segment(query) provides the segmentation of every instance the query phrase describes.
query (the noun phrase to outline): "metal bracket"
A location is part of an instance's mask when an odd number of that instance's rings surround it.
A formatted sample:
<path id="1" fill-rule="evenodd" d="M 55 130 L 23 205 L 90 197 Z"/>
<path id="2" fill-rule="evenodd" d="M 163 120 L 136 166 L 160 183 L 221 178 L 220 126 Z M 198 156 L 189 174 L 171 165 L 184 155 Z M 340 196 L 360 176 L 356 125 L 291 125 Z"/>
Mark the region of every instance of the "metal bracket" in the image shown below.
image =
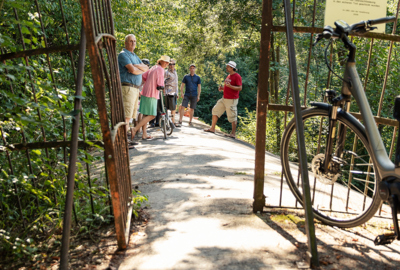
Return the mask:
<path id="1" fill-rule="evenodd" d="M 125 122 L 120 122 L 111 130 L 111 135 L 113 145 L 115 140 L 115 139 L 118 132 L 118 129 L 122 126 L 124 126 L 128 124 Z"/>

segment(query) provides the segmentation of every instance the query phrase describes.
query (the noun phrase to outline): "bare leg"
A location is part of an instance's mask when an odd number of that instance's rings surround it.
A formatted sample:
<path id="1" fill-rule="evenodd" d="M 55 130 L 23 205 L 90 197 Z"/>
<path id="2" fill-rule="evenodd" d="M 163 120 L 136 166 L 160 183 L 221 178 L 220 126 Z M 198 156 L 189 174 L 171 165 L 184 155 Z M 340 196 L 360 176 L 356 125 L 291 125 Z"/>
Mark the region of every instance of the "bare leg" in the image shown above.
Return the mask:
<path id="1" fill-rule="evenodd" d="M 134 138 L 136 134 L 140 129 L 142 126 L 143 128 L 143 136 L 141 137 L 147 137 L 147 131 L 145 127 L 147 126 L 148 122 L 155 118 L 155 116 L 151 115 L 147 115 L 142 118 L 142 119 L 132 130 L 132 139 Z"/>
<path id="2" fill-rule="evenodd" d="M 177 111 L 173 110 L 171 112 L 171 119 L 174 124 L 175 124 L 175 112 Z"/>
<path id="3" fill-rule="evenodd" d="M 185 107 L 181 106 L 181 109 L 179 113 L 179 123 L 181 123 L 183 118 Z"/>
<path id="4" fill-rule="evenodd" d="M 129 128 L 130 119 L 132 118 L 125 118 L 126 124 L 126 132 L 128 132 Z"/>
<path id="5" fill-rule="evenodd" d="M 137 122 L 136 120 L 134 120 L 135 126 L 134 124 L 135 128 L 142 119 L 142 114 L 140 113 L 138 114 L 138 118 Z M 133 129 L 132 127 L 131 130 L 131 141 L 133 138 L 133 133 L 134 135 Z M 142 130 L 143 132 L 144 128 L 142 125 Z M 140 129 L 137 131 L 140 132 Z"/>
<path id="6" fill-rule="evenodd" d="M 190 109 L 190 113 L 189 111 L 190 117 L 190 122 L 188 123 L 192 123 L 192 119 L 194 114 L 194 109 Z"/>
<path id="7" fill-rule="evenodd" d="M 232 122 L 232 132 L 231 130 L 230 136 L 234 138 L 236 135 L 235 135 L 237 123 L 237 121 L 233 121 L 235 122 Z"/>
<path id="8" fill-rule="evenodd" d="M 211 128 L 207 129 L 204 130 L 207 131 L 215 132 L 216 122 L 217 124 L 218 119 L 219 119 L 217 115 L 213 115 L 212 118 L 212 124 Z"/>
<path id="9" fill-rule="evenodd" d="M 141 121 L 142 119 L 142 115 L 141 112 L 138 116 L 138 120 L 136 124 L 137 126 L 137 123 Z M 143 132 L 144 128 L 142 125 L 142 130 Z"/>

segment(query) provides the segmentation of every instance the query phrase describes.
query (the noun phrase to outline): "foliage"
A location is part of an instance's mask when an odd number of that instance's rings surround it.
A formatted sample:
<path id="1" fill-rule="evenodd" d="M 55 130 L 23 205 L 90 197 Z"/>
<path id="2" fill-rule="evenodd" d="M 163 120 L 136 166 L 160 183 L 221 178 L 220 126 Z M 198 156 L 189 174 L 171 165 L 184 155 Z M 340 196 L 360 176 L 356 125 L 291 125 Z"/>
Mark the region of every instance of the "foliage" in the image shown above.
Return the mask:
<path id="1" fill-rule="evenodd" d="M 144 202 L 148 201 L 148 196 L 146 195 L 141 195 L 141 192 L 138 190 L 134 190 L 133 188 L 132 192 L 133 202 L 133 213 L 136 218 L 138 217 L 138 209 L 139 211 L 141 207 Z"/>
<path id="2" fill-rule="evenodd" d="M 2 259 L 20 257 L 30 259 L 35 253 L 45 252 L 49 247 L 46 243 L 54 236 L 61 233 L 66 190 L 66 180 L 69 156 L 69 148 L 48 149 L 6 152 L 5 148 L 0 147 L 0 254 Z M 17 58 L 0 63 L 0 102 L 3 109 L 0 113 L 0 138 L 9 145 L 46 141 L 61 141 L 70 139 L 72 121 L 77 114 L 74 110 L 76 68 L 78 55 L 75 51 L 72 55 L 65 53 L 31 56 L 27 63 L 27 58 Z M 67 0 L 62 1 L 66 24 L 64 24 L 58 1 L 49 3 L 47 1 L 39 0 L 40 14 L 34 1 L 16 0 L 5 2 L 1 12 L 2 18 L 0 22 L 0 44 L 1 54 L 53 46 L 79 43 L 81 23 L 75 23 L 81 16 L 79 1 Z M 86 149 L 80 149 L 78 155 L 77 172 L 75 176 L 74 209 L 74 220 L 73 233 L 84 232 L 100 224 L 110 222 L 113 218 L 110 214 L 109 192 L 105 179 L 104 169 L 98 169 L 96 175 L 88 173 L 87 168 L 103 161 L 102 157 L 94 153 L 102 151 L 93 146 Z M 86 76 L 81 98 L 83 105 L 82 113 L 85 124 L 85 135 L 80 134 L 80 139 L 91 140 L 98 140 L 102 138 L 91 76 Z M 90 66 L 86 64 L 86 74 L 90 74 Z M 66 35 L 65 27 L 68 29 L 69 40 Z"/>
<path id="3" fill-rule="evenodd" d="M 161 55 L 168 55 L 176 59 L 179 79 L 187 73 L 189 64 L 196 63 L 197 73 L 202 79 L 202 93 L 195 115 L 211 123 L 211 109 L 221 96 L 217 89 L 227 75 L 224 67 L 230 59 L 236 62 L 243 81 L 243 89 L 240 94 L 238 137 L 255 144 L 256 116 L 262 0 L 205 0 L 191 1 L 173 0 L 169 1 L 153 0 L 115 0 L 111 3 L 113 12 L 115 34 L 118 44 L 117 52 L 123 48 L 125 35 L 135 33 L 138 43 L 135 51 L 140 58 L 148 58 L 153 65 Z M 3 109 L 0 113 L 0 135 L 9 145 L 28 142 L 66 140 L 70 138 L 70 126 L 77 113 L 74 109 L 75 75 L 73 66 L 77 66 L 78 53 L 29 56 L 29 64 L 23 57 L 0 63 L 0 104 Z M 69 149 L 56 149 L 21 151 L 12 151 L 9 157 L 0 146 L 0 238 L 2 242 L 1 254 L 23 256 L 35 253 L 39 242 L 60 231 L 65 197 L 65 184 Z M 38 12 L 35 1 L 25 0 L 0 1 L 0 44 L 1 54 L 45 47 L 79 43 L 81 24 L 81 12 L 78 0 L 62 0 L 65 22 L 60 10 L 59 2 L 38 0 L 41 16 Z M 362 82 L 368 77 L 366 91 L 373 113 L 390 119 L 393 110 L 392 101 L 399 91 L 397 80 L 400 68 L 398 45 L 394 43 L 387 80 L 385 80 L 386 65 L 389 54 L 390 42 L 374 40 L 370 69 L 367 70 L 371 40 L 355 37 L 353 40 L 358 49 L 358 66 Z M 90 168 L 103 161 L 98 149 L 80 149 L 76 177 L 75 204 L 76 230 L 85 233 L 95 226 L 111 220 L 107 185 L 103 168 L 96 171 L 95 177 L 87 172 L 87 163 Z M 310 106 L 311 101 L 323 101 L 326 87 L 340 91 L 341 81 L 334 76 L 328 81 L 328 72 L 323 57 L 325 46 L 321 44 L 312 48 L 309 60 L 309 47 L 315 36 L 305 33 L 295 33 L 295 42 L 300 94 L 304 106 Z M 292 105 L 289 78 L 289 70 L 285 33 L 274 32 L 271 47 L 270 85 L 263 85 L 261 90 L 270 92 L 270 103 Z M 85 76 L 82 97 L 82 111 L 85 127 L 85 138 L 81 130 L 80 139 L 91 140 L 102 140 L 93 84 L 91 76 Z M 316 1 L 315 24 L 312 19 L 314 0 L 292 1 L 296 26 L 323 27 L 325 1 Z M 267 111 L 266 150 L 279 154 L 281 132 L 293 115 L 287 112 Z M 345 54 L 339 43 L 334 43 L 328 52 L 332 51 L 332 68 L 340 75 Z M 273 1 L 273 21 L 276 26 L 284 26 L 283 1 Z M 393 128 L 381 126 L 380 130 L 387 148 L 391 145 Z M 231 126 L 224 114 L 218 122 L 222 130 L 229 131 Z M 134 191 L 134 206 L 138 207 L 148 199 Z M 388 15 L 395 15 L 396 1 L 390 0 L 388 4 Z M 90 74 L 89 61 L 86 57 L 85 74 Z M 392 33 L 393 24 L 387 24 L 386 33 Z M 351 110 L 355 112 L 359 109 L 353 103 Z M 386 85 L 385 92 L 381 96 L 384 81 Z M 382 96 L 383 106 L 379 105 Z"/>

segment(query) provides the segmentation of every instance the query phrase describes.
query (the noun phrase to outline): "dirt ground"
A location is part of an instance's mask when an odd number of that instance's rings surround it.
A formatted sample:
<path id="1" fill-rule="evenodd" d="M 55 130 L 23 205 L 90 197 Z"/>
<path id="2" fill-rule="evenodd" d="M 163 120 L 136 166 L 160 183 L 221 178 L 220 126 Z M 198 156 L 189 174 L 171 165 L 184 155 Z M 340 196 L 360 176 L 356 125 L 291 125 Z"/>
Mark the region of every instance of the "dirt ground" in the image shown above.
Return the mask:
<path id="1" fill-rule="evenodd" d="M 390 220 L 379 218 L 374 218 L 365 225 L 349 229 L 343 229 L 327 226 L 316 221 L 315 225 L 319 260 L 320 265 L 317 269 L 337 270 L 342 269 L 362 269 L 366 270 L 387 269 L 400 269 L 400 242 L 395 242 L 386 246 L 375 246 L 373 242 L 376 235 L 389 231 L 392 224 Z M 106 226 L 94 233 L 88 238 L 75 239 L 71 245 L 70 255 L 71 269 L 108 269 L 112 270 L 117 269 L 126 257 L 135 255 L 135 247 L 141 239 L 147 237 L 147 225 L 152 223 L 152 218 L 143 208 L 139 219 L 133 220 L 131 228 L 130 245 L 127 250 L 122 251 L 118 250 L 113 225 Z M 268 211 L 255 215 L 261 220 L 287 239 L 295 246 L 295 254 L 298 260 L 292 260 L 292 269 L 299 268 L 297 263 L 305 262 L 308 248 L 303 211 L 299 210 L 268 209 Z M 32 262 L 26 262 L 26 266 L 15 268 L 11 265 L 7 266 L 0 266 L 1 269 L 59 269 L 59 256 L 49 256 L 46 260 L 38 263 Z M 270 250 L 259 250 L 261 256 Z"/>

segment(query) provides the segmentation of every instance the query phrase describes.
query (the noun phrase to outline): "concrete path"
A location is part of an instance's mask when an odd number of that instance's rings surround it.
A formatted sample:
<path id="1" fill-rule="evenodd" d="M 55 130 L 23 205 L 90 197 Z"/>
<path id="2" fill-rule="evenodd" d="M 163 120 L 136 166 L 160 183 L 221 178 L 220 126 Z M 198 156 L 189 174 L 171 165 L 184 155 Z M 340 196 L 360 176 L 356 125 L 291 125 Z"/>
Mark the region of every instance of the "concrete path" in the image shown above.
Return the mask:
<path id="1" fill-rule="evenodd" d="M 255 151 L 252 145 L 226 137 L 221 133 L 214 134 L 203 132 L 204 124 L 194 120 L 194 126 L 189 127 L 187 122 L 173 133 L 167 140 L 163 140 L 161 131 L 155 128 L 150 131 L 154 140 L 144 141 L 140 140 L 141 144 L 131 151 L 131 168 L 133 176 L 133 183 L 141 192 L 149 197 L 149 213 L 151 217 L 145 233 L 135 238 L 133 248 L 118 269 L 272 269 L 294 269 L 297 261 L 302 261 L 293 243 L 252 212 L 253 182 Z M 275 157 L 267 155 L 266 170 L 268 181 L 266 188 L 267 199 L 272 204 L 277 205 L 279 201 L 280 175 L 280 161 Z M 293 197 L 287 189 L 289 196 Z"/>
<path id="2" fill-rule="evenodd" d="M 221 133 L 213 134 L 202 131 L 207 126 L 195 120 L 193 127 L 184 122 L 184 126 L 174 131 L 171 137 L 164 141 L 162 131 L 156 128 L 151 129 L 151 135 L 155 138 L 147 141 L 139 140 L 140 144 L 130 151 L 133 186 L 149 197 L 148 207 L 145 211 L 150 218 L 144 227 L 137 227 L 131 237 L 130 247 L 125 251 L 118 252 L 112 265 L 118 265 L 116 269 L 182 269 L 186 270 L 199 269 L 298 269 L 298 263 L 304 262 L 307 249 L 307 237 L 305 233 L 304 221 L 298 216 L 304 213 L 300 210 L 291 215 L 291 210 L 282 210 L 258 214 L 252 213 L 255 148 L 251 145 L 225 136 Z M 318 249 L 321 269 L 327 270 L 340 269 L 362 269 L 366 270 L 387 269 L 399 269 L 400 261 L 400 240 L 388 246 L 374 246 L 373 241 L 378 234 L 382 234 L 386 228 L 390 229 L 391 219 L 378 219 L 369 225 L 344 230 L 315 223 Z M 281 180 L 280 158 L 267 154 L 266 161 L 265 195 L 267 205 L 279 205 Z M 287 185 L 283 182 L 282 206 L 295 206 L 295 201 Z"/>

